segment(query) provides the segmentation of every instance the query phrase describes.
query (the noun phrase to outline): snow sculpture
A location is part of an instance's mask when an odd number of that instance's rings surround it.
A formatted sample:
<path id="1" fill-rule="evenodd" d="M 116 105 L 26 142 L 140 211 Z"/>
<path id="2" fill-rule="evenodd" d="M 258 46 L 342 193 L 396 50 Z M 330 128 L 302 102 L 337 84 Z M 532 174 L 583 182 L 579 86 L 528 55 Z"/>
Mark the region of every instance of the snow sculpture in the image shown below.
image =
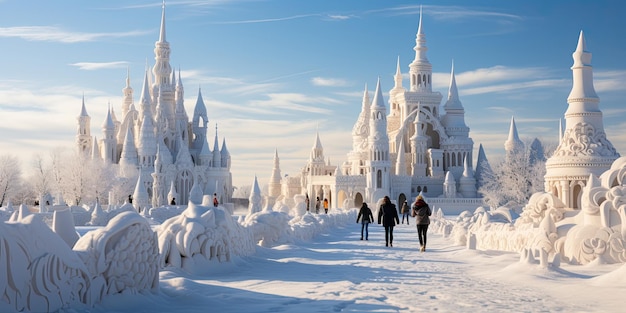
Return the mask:
<path id="1" fill-rule="evenodd" d="M 157 291 L 159 279 L 158 246 L 156 233 L 151 228 L 146 219 L 134 212 L 123 212 L 111 220 L 106 227 L 89 232 L 75 243 L 74 249 L 85 264 L 91 279 L 91 294 L 98 299 L 105 296 L 125 292 L 137 293 L 146 290 Z"/>
<path id="2" fill-rule="evenodd" d="M 89 272 L 81 260 L 60 237 L 53 233 L 50 229 L 41 219 L 34 215 L 29 215 L 15 223 L 0 223 L 0 296 L 0 312 L 50 312 L 69 307 L 91 306 L 98 298 L 91 294 L 92 286 Z"/>
<path id="3" fill-rule="evenodd" d="M 71 249 L 78 240 L 79 240 L 79 236 L 75 229 L 75 223 L 74 225 L 73 215 L 69 208 L 66 209 L 54 211 L 53 216 L 53 231 L 57 234 L 67 243 Z"/>
<path id="4" fill-rule="evenodd" d="M 255 246 L 252 239 L 252 235 L 250 230 L 241 226 L 228 214 L 220 207 L 198 205 L 190 201 L 186 209 L 178 216 L 170 218 L 157 228 L 160 255 L 159 262 L 160 267 L 172 267 L 181 268 L 191 273 L 200 273 L 208 268 L 209 262 L 229 262 L 233 256 L 243 256 L 252 254 Z"/>

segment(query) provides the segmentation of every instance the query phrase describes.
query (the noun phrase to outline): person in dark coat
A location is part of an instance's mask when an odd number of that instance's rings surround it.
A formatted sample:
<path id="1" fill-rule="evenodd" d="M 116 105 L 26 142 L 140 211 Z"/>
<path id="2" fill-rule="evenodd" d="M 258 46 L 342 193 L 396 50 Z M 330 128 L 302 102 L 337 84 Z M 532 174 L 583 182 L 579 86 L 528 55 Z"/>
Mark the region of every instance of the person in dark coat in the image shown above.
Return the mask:
<path id="1" fill-rule="evenodd" d="M 368 227 L 369 223 L 373 222 L 374 218 L 371 209 L 366 205 L 368 204 L 364 202 L 361 207 L 358 214 L 356 222 L 359 223 L 359 220 L 361 220 L 361 236 L 360 240 L 363 240 L 363 235 L 365 229 L 365 240 L 368 240 Z"/>
<path id="2" fill-rule="evenodd" d="M 431 210 L 428 204 L 426 203 L 420 194 L 416 199 L 416 200 L 412 207 L 412 216 L 416 218 L 417 231 L 420 244 L 420 251 L 424 252 L 426 248 L 427 234 L 428 227 L 430 223 Z"/>
<path id="3" fill-rule="evenodd" d="M 381 219 L 383 225 L 385 229 L 385 236 L 386 246 L 390 246 L 393 247 L 392 243 L 393 241 L 393 229 L 395 225 L 400 223 L 397 210 L 395 205 L 391 202 L 388 196 L 385 196 L 382 204 L 379 210 L 378 217 L 378 224 L 381 224 Z"/>

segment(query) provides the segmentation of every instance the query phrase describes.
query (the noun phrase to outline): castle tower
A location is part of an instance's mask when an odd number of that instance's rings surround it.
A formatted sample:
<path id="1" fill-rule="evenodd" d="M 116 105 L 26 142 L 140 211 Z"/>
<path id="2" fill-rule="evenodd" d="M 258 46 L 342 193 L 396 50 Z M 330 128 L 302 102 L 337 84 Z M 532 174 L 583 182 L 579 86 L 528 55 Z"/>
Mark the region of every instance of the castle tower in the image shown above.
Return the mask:
<path id="1" fill-rule="evenodd" d="M 192 129 L 194 137 L 192 143 L 192 150 L 200 152 L 206 138 L 208 119 L 206 107 L 203 100 L 201 89 L 198 90 L 198 95 L 194 110 L 192 124 L 193 129 Z M 216 135 L 217 133 L 217 127 L 216 129 Z"/>
<path id="2" fill-rule="evenodd" d="M 76 142 L 78 151 L 87 155 L 89 154 L 92 147 L 92 137 L 90 131 L 90 121 L 91 119 L 86 110 L 84 98 L 84 94 L 82 98 L 81 114 L 77 117 L 78 123 L 78 129 L 76 137 Z"/>
<path id="3" fill-rule="evenodd" d="M 562 139 L 554 153 L 546 162 L 545 190 L 557 196 L 567 207 L 579 209 L 582 192 L 582 188 L 586 186 L 590 174 L 597 176 L 609 169 L 611 164 L 620 156 L 604 133 L 602 113 L 599 108 L 599 98 L 594 90 L 591 60 L 591 54 L 587 49 L 583 32 L 581 31 L 579 37 L 577 47 L 572 55 L 574 63 L 572 67 L 573 83 L 572 88 L 567 100 L 568 107 L 565 113 L 566 124 Z"/>
<path id="4" fill-rule="evenodd" d="M 117 143 L 115 131 L 115 124 L 113 121 L 111 114 L 111 107 L 109 106 L 105 120 L 102 126 L 103 133 L 104 137 L 102 141 L 102 157 L 106 162 L 113 163 L 117 163 Z"/>
<path id="5" fill-rule="evenodd" d="M 469 136 L 469 128 L 464 121 L 465 113 L 464 108 L 459 98 L 454 69 L 454 62 L 451 68 L 450 81 L 447 100 L 444 106 L 445 114 L 441 119 L 441 123 L 445 127 L 445 131 L 449 138 L 441 147 L 445 150 L 447 158 L 447 170 L 452 172 L 455 177 L 462 177 L 464 169 L 464 159 L 468 158 L 470 165 L 473 161 L 472 155 L 473 151 L 473 141 Z"/>
<path id="6" fill-rule="evenodd" d="M 466 198 L 473 198 L 477 197 L 476 179 L 475 179 L 473 170 L 468 157 L 466 157 L 464 161 L 464 170 L 462 175 L 459 181 L 459 192 Z"/>
<path id="7" fill-rule="evenodd" d="M 389 155 L 389 139 L 387 133 L 386 109 L 380 84 L 380 79 L 378 79 L 375 93 L 370 110 L 370 133 L 368 139 L 368 147 L 369 157 L 366 163 L 367 169 L 367 185 L 370 202 L 377 200 L 383 196 L 388 195 L 390 188 L 391 163 Z"/>
<path id="8" fill-rule="evenodd" d="M 422 11 L 420 7 L 420 14 L 418 30 L 416 37 L 416 44 L 414 48 L 415 52 L 415 57 L 413 61 L 410 65 L 410 91 L 419 91 L 432 92 L 432 66 L 426 55 L 427 49 L 425 36 L 422 30 Z"/>
<path id="9" fill-rule="evenodd" d="M 412 171 L 411 175 L 414 177 L 422 177 L 426 176 L 426 172 L 427 164 L 426 160 L 427 156 L 427 145 L 428 139 L 425 135 L 426 124 L 421 120 L 421 106 L 418 105 L 418 110 L 414 122 L 415 131 L 413 136 L 411 138 Z"/>
<path id="10" fill-rule="evenodd" d="M 130 109 L 130 107 L 133 103 L 133 89 L 130 85 L 130 71 L 128 68 L 127 71 L 126 85 L 122 90 L 123 94 L 122 109 L 122 115 L 123 117 L 127 115 Z"/>
<path id="11" fill-rule="evenodd" d="M 273 163 L 272 175 L 271 176 L 268 185 L 268 193 L 270 197 L 278 197 L 281 193 L 281 178 L 280 163 L 277 150 L 276 148 Z"/>

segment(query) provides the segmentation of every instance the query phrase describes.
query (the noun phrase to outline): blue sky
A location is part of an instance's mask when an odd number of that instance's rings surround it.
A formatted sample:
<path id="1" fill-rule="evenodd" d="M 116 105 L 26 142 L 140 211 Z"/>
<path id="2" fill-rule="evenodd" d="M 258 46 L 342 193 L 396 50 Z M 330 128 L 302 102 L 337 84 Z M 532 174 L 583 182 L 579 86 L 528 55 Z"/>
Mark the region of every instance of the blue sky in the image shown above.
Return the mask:
<path id="1" fill-rule="evenodd" d="M 423 29 L 434 74 L 434 89 L 446 97 L 451 65 L 454 60 L 457 83 L 476 151 L 482 142 L 490 159 L 502 153 L 511 116 L 515 116 L 520 136 L 556 142 L 558 122 L 567 108 L 566 99 L 571 88 L 571 58 L 581 29 L 585 34 L 588 50 L 593 54 L 594 80 L 609 139 L 622 154 L 626 149 L 626 83 L 626 5 L 619 1 L 438 1 L 434 2 L 341 0 L 298 1 L 274 0 L 191 0 L 166 2 L 167 41 L 172 45 L 171 66 L 181 69 L 188 114 L 191 113 L 200 86 L 208 112 L 211 139 L 217 122 L 220 141 L 225 137 L 233 160 L 234 185 L 251 184 L 255 174 L 263 185 L 270 177 L 274 149 L 278 149 L 283 174 L 296 175 L 307 159 L 318 129 L 324 149 L 332 164 L 342 163 L 351 146 L 351 128 L 358 117 L 364 85 L 370 86 L 371 96 L 378 76 L 385 94 L 391 89 L 398 56 L 404 74 L 413 58 L 420 5 L 423 5 Z M 154 65 L 154 43 L 158 38 L 161 10 L 161 1 L 24 1 L 0 0 L 0 143 L 3 153 L 20 154 L 25 165 L 34 153 L 45 155 L 57 147 L 73 148 L 82 94 L 92 121 L 92 133 L 99 137 L 109 102 L 119 115 L 127 68 L 137 102 L 145 64 Z"/>

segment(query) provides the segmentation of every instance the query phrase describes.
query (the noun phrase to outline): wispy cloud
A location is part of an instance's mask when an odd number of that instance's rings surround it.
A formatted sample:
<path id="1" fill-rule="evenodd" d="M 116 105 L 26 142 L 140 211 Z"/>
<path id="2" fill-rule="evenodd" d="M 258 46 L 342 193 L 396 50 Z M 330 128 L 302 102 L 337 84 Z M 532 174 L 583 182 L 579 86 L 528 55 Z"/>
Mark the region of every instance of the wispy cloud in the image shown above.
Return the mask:
<path id="1" fill-rule="evenodd" d="M 496 93 L 507 92 L 517 90 L 522 90 L 532 88 L 546 88 L 562 86 L 571 83 L 565 79 L 549 79 L 547 80 L 541 80 L 522 82 L 517 82 L 506 84 L 500 84 L 488 86 L 480 87 L 473 88 L 463 89 L 463 95 L 472 95 L 492 93 Z"/>
<path id="2" fill-rule="evenodd" d="M 286 113 L 286 111 L 295 111 L 320 114 L 329 115 L 333 114 L 334 111 L 330 109 L 319 107 L 319 105 L 340 104 L 342 103 L 338 100 L 327 97 L 310 97 L 306 95 L 297 93 L 271 93 L 266 95 L 270 98 L 266 100 L 255 100 L 248 102 L 253 106 L 267 108 L 271 108 L 275 110 L 274 113 Z"/>
<path id="3" fill-rule="evenodd" d="M 624 90 L 624 81 L 626 81 L 626 70 L 618 71 L 594 71 L 594 86 L 596 91 L 603 92 L 609 91 Z"/>
<path id="4" fill-rule="evenodd" d="M 377 10 L 379 12 L 389 12 L 395 15 L 418 15 L 422 7 L 422 14 L 431 16 L 436 19 L 443 20 L 452 20 L 457 21 L 461 20 L 478 19 L 501 20 L 521 21 L 525 19 L 521 16 L 512 14 L 493 11 L 471 9 L 471 8 L 460 6 L 422 5 L 409 5 L 405 6 L 399 6 Z"/>
<path id="5" fill-rule="evenodd" d="M 283 17 L 270 18 L 260 19 L 246 20 L 234 21 L 230 21 L 214 22 L 214 24 L 248 24 L 259 23 L 278 22 L 282 21 L 298 19 L 323 16 L 322 14 L 301 14 L 303 15 L 298 15 Z"/>
<path id="6" fill-rule="evenodd" d="M 311 83 L 316 86 L 333 87 L 344 87 L 350 85 L 345 79 L 332 78 L 314 77 L 311 79 Z"/>
<path id="7" fill-rule="evenodd" d="M 6 27 L 0 28 L 0 37 L 10 37 L 21 38 L 30 41 L 40 41 L 53 42 L 70 43 L 87 42 L 94 41 L 105 38 L 116 38 L 138 36 L 150 33 L 146 31 L 135 31 L 112 33 L 84 33 L 67 31 L 57 27 L 49 26 L 19 26 L 17 27 Z"/>
<path id="8" fill-rule="evenodd" d="M 128 66 L 129 63 L 124 61 L 117 61 L 115 62 L 99 62 L 101 63 L 93 62 L 80 62 L 69 64 L 69 65 L 77 67 L 82 70 L 90 70 L 111 69 L 124 68 Z"/>

